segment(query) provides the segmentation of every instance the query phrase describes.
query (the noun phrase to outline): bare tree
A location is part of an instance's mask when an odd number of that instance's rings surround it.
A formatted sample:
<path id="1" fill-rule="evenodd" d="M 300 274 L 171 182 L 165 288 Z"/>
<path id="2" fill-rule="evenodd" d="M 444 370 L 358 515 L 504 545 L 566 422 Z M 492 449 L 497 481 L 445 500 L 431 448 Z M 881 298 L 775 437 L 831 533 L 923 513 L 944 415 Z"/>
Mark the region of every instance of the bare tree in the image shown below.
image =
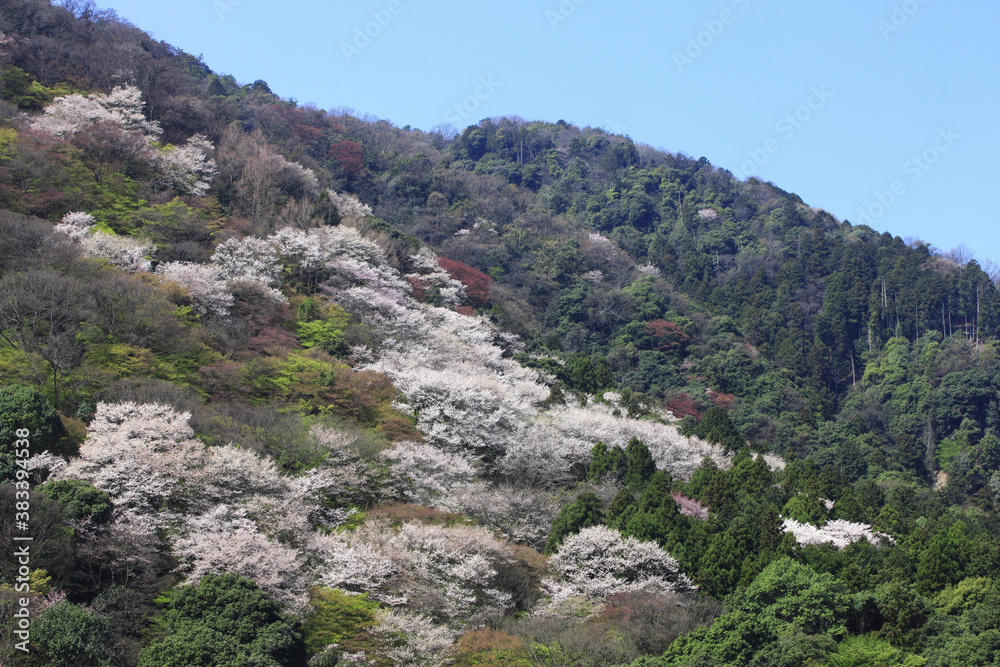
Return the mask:
<path id="1" fill-rule="evenodd" d="M 14 348 L 23 351 L 40 381 L 43 376 L 31 355 L 37 355 L 48 363 L 52 377 L 55 406 L 59 407 L 60 375 L 79 364 L 84 354 L 84 348 L 76 339 L 88 311 L 89 295 L 79 281 L 50 271 L 29 271 L 24 273 L 7 274 L 0 283 L 0 337 Z"/>
<path id="2" fill-rule="evenodd" d="M 974 258 L 974 252 L 966 244 L 962 243 L 947 252 L 944 256 L 962 266 L 964 266 Z"/>

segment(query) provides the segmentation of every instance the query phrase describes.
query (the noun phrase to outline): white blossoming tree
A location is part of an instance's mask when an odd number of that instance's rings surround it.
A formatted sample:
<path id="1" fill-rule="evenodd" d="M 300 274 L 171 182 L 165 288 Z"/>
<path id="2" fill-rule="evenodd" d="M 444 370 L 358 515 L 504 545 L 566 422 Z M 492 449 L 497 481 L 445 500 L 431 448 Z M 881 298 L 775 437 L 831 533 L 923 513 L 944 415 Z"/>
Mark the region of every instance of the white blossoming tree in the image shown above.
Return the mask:
<path id="1" fill-rule="evenodd" d="M 148 164 L 159 172 L 156 181 L 161 187 L 170 188 L 179 193 L 200 196 L 207 194 L 216 171 L 216 165 L 211 156 L 213 147 L 204 135 L 196 134 L 181 146 L 155 144 L 162 132 L 159 122 L 146 119 L 140 90 L 133 86 L 118 86 L 107 95 L 98 93 L 85 96 L 76 94 L 56 98 L 33 122 L 33 127 L 59 137 L 69 139 L 81 132 L 103 127 L 108 130 L 102 137 L 101 143 L 111 145 L 128 159 Z"/>
<path id="2" fill-rule="evenodd" d="M 831 520 L 819 527 L 809 523 L 802 523 L 787 517 L 783 522 L 783 531 L 793 534 L 798 544 L 809 544 L 816 545 L 831 543 L 838 549 L 843 549 L 850 544 L 864 539 L 873 544 L 878 545 L 884 542 L 893 542 L 891 536 L 873 530 L 870 525 L 844 520 Z"/>
<path id="3" fill-rule="evenodd" d="M 225 317 L 233 303 L 233 296 L 227 290 L 227 286 L 218 268 L 213 265 L 184 262 L 168 262 L 159 265 L 156 270 L 156 275 L 168 282 L 176 283 L 187 291 L 193 302 L 193 311 L 198 314 Z"/>
<path id="4" fill-rule="evenodd" d="M 557 580 L 547 582 L 554 606 L 573 598 L 582 598 L 595 602 L 603 602 L 608 596 L 623 592 L 642 591 L 656 593 L 687 591 L 695 588 L 687 576 L 680 572 L 677 561 L 653 542 L 641 541 L 633 537 L 624 537 L 617 531 L 605 526 L 593 526 L 567 537 L 556 553 L 549 561 L 549 566 L 557 574 Z"/>
<path id="5" fill-rule="evenodd" d="M 154 245 L 149 241 L 126 237 L 115 236 L 101 232 L 96 229 L 96 219 L 91 215 L 80 211 L 67 213 L 55 227 L 54 231 L 66 234 L 74 243 L 78 243 L 84 255 L 91 257 L 107 259 L 112 265 L 124 272 L 133 273 L 151 269 L 151 262 L 146 258 L 154 251 Z"/>

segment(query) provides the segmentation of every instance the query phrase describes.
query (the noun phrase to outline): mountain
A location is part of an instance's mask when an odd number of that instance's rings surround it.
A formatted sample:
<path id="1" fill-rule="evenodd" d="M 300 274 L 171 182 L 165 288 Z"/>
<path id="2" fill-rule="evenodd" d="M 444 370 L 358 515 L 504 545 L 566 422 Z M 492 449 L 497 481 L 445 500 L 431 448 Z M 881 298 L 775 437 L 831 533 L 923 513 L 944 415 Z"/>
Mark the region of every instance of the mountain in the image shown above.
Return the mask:
<path id="1" fill-rule="evenodd" d="M 1000 490 L 1000 301 L 996 279 L 974 261 L 840 220 L 773 185 L 596 129 L 513 117 L 485 119 L 450 137 L 279 99 L 262 80 L 244 85 L 93 5 L 14 0 L 0 7 L 0 392 L 3 627 L 28 614 L 30 629 L 5 634 L 0 655 L 30 664 L 218 665 L 227 664 L 511 664 L 991 664 L 998 650 L 997 507 Z M 21 571 L 16 537 L 33 536 L 28 575 Z"/>

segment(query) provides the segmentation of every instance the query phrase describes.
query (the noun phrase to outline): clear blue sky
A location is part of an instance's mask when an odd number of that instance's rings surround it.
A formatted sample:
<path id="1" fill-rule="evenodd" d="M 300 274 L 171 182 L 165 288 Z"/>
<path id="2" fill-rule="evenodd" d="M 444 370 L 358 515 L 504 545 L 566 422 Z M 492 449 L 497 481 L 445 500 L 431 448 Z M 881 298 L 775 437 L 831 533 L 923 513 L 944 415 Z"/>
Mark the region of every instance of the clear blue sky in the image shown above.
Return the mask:
<path id="1" fill-rule="evenodd" d="M 904 237 L 917 237 L 944 251 L 965 242 L 980 259 L 1000 260 L 997 202 L 1000 149 L 1000 1 L 942 0 L 729 0 L 645 2 L 634 0 L 533 0 L 417 2 L 413 0 L 290 0 L 280 4 L 263 0 L 97 0 L 156 37 L 203 58 L 216 72 L 233 74 L 242 84 L 263 78 L 276 94 L 327 109 L 346 108 L 426 130 L 450 121 L 460 129 L 485 117 L 508 115 L 606 128 L 658 148 L 706 158 L 738 175 L 757 175 L 844 219 Z"/>

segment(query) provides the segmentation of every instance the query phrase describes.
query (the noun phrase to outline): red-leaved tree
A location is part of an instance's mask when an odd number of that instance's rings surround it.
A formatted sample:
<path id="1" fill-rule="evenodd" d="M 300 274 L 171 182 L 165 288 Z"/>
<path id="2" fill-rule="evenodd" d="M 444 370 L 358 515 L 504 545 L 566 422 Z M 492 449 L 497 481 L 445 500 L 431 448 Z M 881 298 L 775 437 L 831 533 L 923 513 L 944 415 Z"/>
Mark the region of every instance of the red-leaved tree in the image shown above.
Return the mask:
<path id="1" fill-rule="evenodd" d="M 457 260 L 452 260 L 439 255 L 438 262 L 441 267 L 465 285 L 468 304 L 476 308 L 480 308 L 486 305 L 490 297 L 490 278 L 482 272 Z"/>
<path id="2" fill-rule="evenodd" d="M 349 140 L 345 140 L 331 144 L 328 155 L 338 162 L 341 168 L 348 177 L 353 178 L 360 174 L 364 167 L 364 152 L 362 147 L 356 142 Z"/>
<path id="3" fill-rule="evenodd" d="M 672 354 L 683 349 L 690 342 L 690 337 L 681 326 L 673 322 L 660 319 L 656 319 L 648 323 L 645 329 L 646 333 L 654 338 L 653 345 L 654 349 L 668 354 Z"/>

